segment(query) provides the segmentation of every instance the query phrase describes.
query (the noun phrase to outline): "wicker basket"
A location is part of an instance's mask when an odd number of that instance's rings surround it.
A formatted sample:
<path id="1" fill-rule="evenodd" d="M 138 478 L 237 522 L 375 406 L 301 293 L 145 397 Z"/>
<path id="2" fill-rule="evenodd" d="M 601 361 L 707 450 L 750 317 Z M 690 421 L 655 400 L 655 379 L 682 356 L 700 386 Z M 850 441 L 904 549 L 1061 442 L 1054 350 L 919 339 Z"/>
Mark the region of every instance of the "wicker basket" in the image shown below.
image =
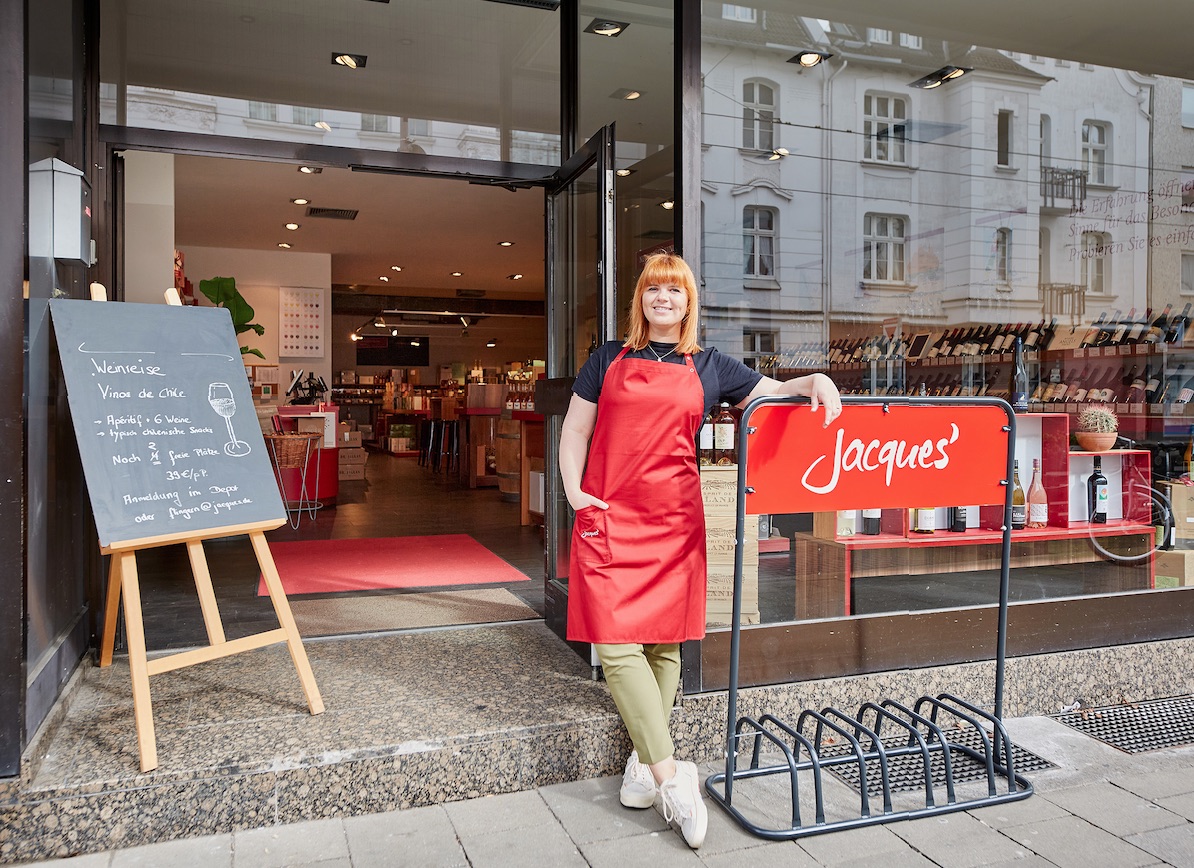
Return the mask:
<path id="1" fill-rule="evenodd" d="M 310 433 L 274 433 L 265 435 L 276 464 L 280 468 L 303 468 L 309 455 L 311 442 L 323 438 L 321 433 L 308 432 Z"/>

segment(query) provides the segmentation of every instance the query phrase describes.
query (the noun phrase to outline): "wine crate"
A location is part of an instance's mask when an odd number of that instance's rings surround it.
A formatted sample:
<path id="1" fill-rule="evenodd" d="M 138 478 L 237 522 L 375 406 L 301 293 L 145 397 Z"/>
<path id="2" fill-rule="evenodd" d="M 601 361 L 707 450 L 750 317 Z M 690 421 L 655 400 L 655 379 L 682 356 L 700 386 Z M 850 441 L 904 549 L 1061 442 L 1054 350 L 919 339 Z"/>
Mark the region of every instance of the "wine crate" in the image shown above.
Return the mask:
<path id="1" fill-rule="evenodd" d="M 737 467 L 703 466 L 700 470 L 706 529 L 707 581 L 707 625 L 711 627 L 728 627 L 732 618 L 738 471 Z M 743 554 L 741 624 L 756 624 L 760 622 L 758 599 L 758 534 L 747 531 Z M 746 528 L 757 528 L 757 520 L 748 515 Z"/>
<path id="2" fill-rule="evenodd" d="M 1176 538 L 1189 540 L 1194 539 L 1194 486 L 1160 483 L 1159 488 L 1168 497 L 1172 508 Z"/>
<path id="3" fill-rule="evenodd" d="M 1174 551 L 1160 551 L 1155 554 L 1155 579 L 1156 587 L 1187 587 L 1194 586 L 1194 551 L 1188 550 L 1178 550 Z"/>

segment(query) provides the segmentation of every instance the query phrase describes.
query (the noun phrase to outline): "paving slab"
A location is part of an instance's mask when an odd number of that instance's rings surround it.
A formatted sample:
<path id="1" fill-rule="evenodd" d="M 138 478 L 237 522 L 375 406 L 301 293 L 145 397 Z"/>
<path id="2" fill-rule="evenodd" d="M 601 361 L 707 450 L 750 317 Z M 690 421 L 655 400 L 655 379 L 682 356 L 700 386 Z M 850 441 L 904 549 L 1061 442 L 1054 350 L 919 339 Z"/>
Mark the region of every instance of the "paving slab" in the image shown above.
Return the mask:
<path id="1" fill-rule="evenodd" d="M 881 853 L 884 861 L 888 854 L 897 854 L 909 849 L 909 845 L 886 825 L 877 825 L 813 836 L 799 840 L 797 844 L 823 866 L 836 866 L 855 859 L 871 858 L 873 862 L 882 860 L 876 859 Z"/>
<path id="2" fill-rule="evenodd" d="M 40 862 L 30 863 L 17 863 L 21 865 L 32 865 L 47 866 L 47 868 L 108 868 L 113 854 L 108 852 L 46 860 Z"/>
<path id="3" fill-rule="evenodd" d="M 815 859 L 793 842 L 766 842 L 752 848 L 721 852 L 708 851 L 709 838 L 699 852 L 701 862 L 708 868 L 774 868 L 779 865 L 788 868 L 818 868 L 819 864 Z"/>
<path id="4" fill-rule="evenodd" d="M 636 836 L 652 832 L 669 832 L 668 826 L 655 809 L 630 809 L 622 806 L 618 798 L 621 776 L 542 787 L 539 792 L 550 811 L 577 844 Z"/>
<path id="5" fill-rule="evenodd" d="M 524 868 L 586 868 L 587 862 L 579 851 L 577 845 L 558 824 L 553 826 L 541 825 L 531 827 L 533 833 L 526 828 L 511 829 L 483 836 L 473 837 L 462 842 L 469 865 L 473 868 L 509 868 L 514 865 Z"/>
<path id="6" fill-rule="evenodd" d="M 958 868 L 972 868 L 1002 861 L 1009 861 L 1026 857 L 1031 851 L 966 813 L 954 813 L 939 816 L 894 823 L 890 827 L 892 832 L 906 841 L 913 848 L 938 864 Z"/>
<path id="7" fill-rule="evenodd" d="M 1104 782 L 1087 784 L 1081 787 L 1050 791 L 1039 798 L 1054 803 L 1073 815 L 1081 817 L 1096 826 L 1120 837 L 1161 828 L 1173 826 L 1184 822 L 1184 818 L 1165 809 L 1153 802 L 1135 795 L 1112 784 Z"/>
<path id="8" fill-rule="evenodd" d="M 183 839 L 121 850 L 112 854 L 111 868 L 157 868 L 166 864 L 174 868 L 231 868 L 233 861 L 233 834 L 225 834 L 192 839 Z"/>
<path id="9" fill-rule="evenodd" d="M 527 829 L 539 826 L 556 826 L 559 822 L 537 790 L 490 796 L 444 804 L 443 808 L 461 840 L 465 841 L 477 837 L 514 829 Z"/>
<path id="10" fill-rule="evenodd" d="M 1140 774 L 1115 775 L 1111 779 L 1111 783 L 1143 798 L 1155 801 L 1168 797 L 1194 793 L 1194 770 L 1183 768 L 1156 770 Z"/>
<path id="11" fill-rule="evenodd" d="M 442 805 L 348 818 L 343 821 L 353 868 L 466 868 L 468 861 L 451 821 Z"/>
<path id="12" fill-rule="evenodd" d="M 1188 823 L 1184 825 L 1142 833 L 1128 837 L 1126 841 L 1171 865 L 1187 867 L 1194 866 L 1194 824 Z"/>
<path id="13" fill-rule="evenodd" d="M 1169 811 L 1179 815 L 1190 821 L 1194 821 L 1194 793 L 1187 794 L 1157 799 L 1157 803 L 1162 807 Z"/>
<path id="14" fill-rule="evenodd" d="M 687 846 L 681 837 L 673 831 L 646 833 L 630 837 L 623 837 L 594 841 L 578 845 L 585 860 L 591 868 L 698 868 L 702 863 L 697 852 Z"/>
<path id="15" fill-rule="evenodd" d="M 312 864 L 318 861 L 350 857 L 343 821 L 339 819 L 309 821 L 283 826 L 275 826 L 233 833 L 233 865 L 237 868 L 287 868 L 291 866 Z"/>
<path id="16" fill-rule="evenodd" d="M 982 807 L 969 810 L 968 814 L 994 829 L 1001 829 L 1068 816 L 1068 811 L 1038 795 L 1034 794 L 1023 800 Z"/>
<path id="17" fill-rule="evenodd" d="M 1004 834 L 1023 845 L 1029 850 L 1062 868 L 1089 868 L 1093 866 L 1111 866 L 1126 868 L 1150 865 L 1157 860 L 1152 855 L 1077 817 L 1068 816 L 1038 823 L 1013 827 L 1003 830 Z"/>

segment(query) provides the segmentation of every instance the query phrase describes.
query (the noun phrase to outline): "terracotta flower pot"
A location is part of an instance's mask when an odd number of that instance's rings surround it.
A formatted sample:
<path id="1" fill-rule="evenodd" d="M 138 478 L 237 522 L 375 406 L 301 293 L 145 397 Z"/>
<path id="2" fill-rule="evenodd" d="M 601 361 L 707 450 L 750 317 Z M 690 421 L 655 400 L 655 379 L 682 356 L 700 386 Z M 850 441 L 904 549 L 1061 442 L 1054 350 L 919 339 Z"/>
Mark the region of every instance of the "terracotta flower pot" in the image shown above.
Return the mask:
<path id="1" fill-rule="evenodd" d="M 1093 432 L 1077 431 L 1075 435 L 1077 442 L 1083 450 L 1091 452 L 1098 452 L 1110 450 L 1114 445 L 1117 438 L 1117 432 Z"/>

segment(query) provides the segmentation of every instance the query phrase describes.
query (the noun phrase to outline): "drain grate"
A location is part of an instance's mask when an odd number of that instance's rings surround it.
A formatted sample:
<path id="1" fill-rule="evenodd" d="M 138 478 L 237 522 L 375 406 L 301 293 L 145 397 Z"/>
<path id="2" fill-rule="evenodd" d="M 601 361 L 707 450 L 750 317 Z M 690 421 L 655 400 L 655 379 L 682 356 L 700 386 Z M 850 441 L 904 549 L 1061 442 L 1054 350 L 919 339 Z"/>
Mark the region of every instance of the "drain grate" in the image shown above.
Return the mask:
<path id="1" fill-rule="evenodd" d="M 1056 715 L 1055 720 L 1130 754 L 1184 745 L 1194 744 L 1194 694 L 1172 698 L 1088 709 Z"/>
<path id="2" fill-rule="evenodd" d="M 888 772 L 891 792 L 908 792 L 925 789 L 923 758 L 919 754 L 888 758 Z M 955 783 L 983 780 L 986 776 L 986 766 L 961 751 L 951 751 L 951 761 Z M 1012 743 L 1013 768 L 1018 775 L 1055 767 L 1052 763 Z M 827 770 L 855 790 L 860 790 L 860 776 L 857 762 L 831 767 Z M 971 728 L 948 733 L 948 740 L 953 744 L 965 745 L 983 753 L 983 745 L 978 733 Z M 875 759 L 866 762 L 868 796 L 878 796 L 883 792 L 879 760 Z M 939 751 L 931 754 L 931 774 L 934 788 L 945 786 L 944 758 Z M 838 756 L 852 752 L 847 744 L 836 744 L 822 749 L 822 756 Z"/>

